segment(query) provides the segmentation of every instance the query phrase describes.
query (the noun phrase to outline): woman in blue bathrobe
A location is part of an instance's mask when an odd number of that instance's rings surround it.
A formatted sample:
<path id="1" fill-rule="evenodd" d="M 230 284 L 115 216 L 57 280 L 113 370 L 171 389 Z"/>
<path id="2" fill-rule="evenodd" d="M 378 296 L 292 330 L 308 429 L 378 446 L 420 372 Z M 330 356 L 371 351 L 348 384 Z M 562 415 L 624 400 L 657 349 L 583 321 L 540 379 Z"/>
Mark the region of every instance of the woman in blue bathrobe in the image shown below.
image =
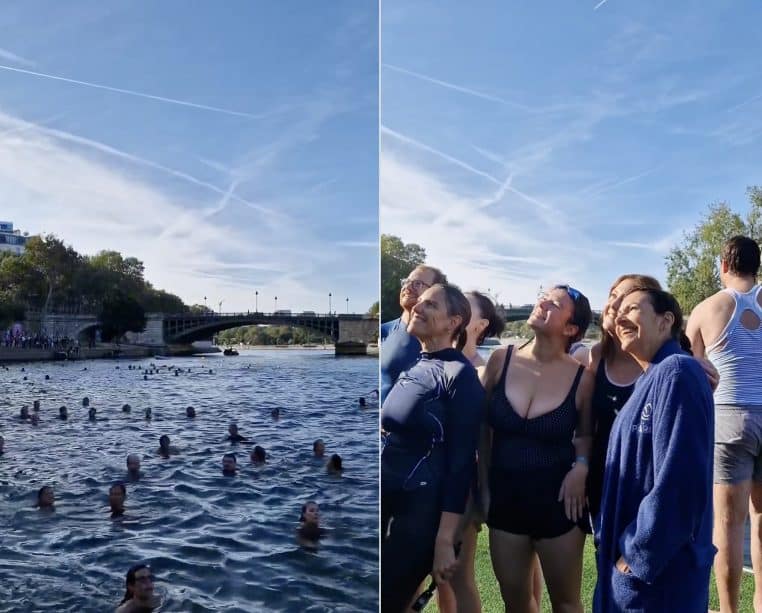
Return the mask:
<path id="1" fill-rule="evenodd" d="M 712 544 L 712 476 L 714 425 L 714 410 L 711 388 L 699 363 L 681 350 L 682 312 L 674 297 L 661 290 L 635 288 L 623 300 L 616 319 L 616 333 L 623 349 L 635 358 L 644 370 L 630 398 L 615 419 L 607 453 L 601 508 L 596 527 L 598 578 L 594 602 L 595 613 L 624 611 L 702 613 L 707 612 L 710 570 L 716 550 Z"/>

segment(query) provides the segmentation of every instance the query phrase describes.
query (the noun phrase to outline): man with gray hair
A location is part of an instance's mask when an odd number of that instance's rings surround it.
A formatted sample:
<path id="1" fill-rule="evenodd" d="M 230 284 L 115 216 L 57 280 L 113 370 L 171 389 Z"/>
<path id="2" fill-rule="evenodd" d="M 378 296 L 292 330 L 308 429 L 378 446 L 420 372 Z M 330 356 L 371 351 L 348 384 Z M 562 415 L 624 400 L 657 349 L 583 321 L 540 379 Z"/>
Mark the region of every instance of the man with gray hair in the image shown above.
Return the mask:
<path id="1" fill-rule="evenodd" d="M 719 371 L 720 381 L 714 393 L 715 414 L 714 485 L 714 527 L 713 541 L 719 550 L 714 563 L 721 612 L 738 612 L 743 559 L 743 534 L 748 509 L 751 513 L 752 557 L 756 586 L 762 583 L 762 428 L 762 289 L 756 279 L 760 266 L 760 247 L 752 238 L 735 235 L 725 243 L 720 260 L 720 280 L 724 288 L 697 305 L 691 314 L 686 330 L 695 357 L 707 357 Z M 754 609 L 762 612 L 762 592 L 755 590 Z"/>

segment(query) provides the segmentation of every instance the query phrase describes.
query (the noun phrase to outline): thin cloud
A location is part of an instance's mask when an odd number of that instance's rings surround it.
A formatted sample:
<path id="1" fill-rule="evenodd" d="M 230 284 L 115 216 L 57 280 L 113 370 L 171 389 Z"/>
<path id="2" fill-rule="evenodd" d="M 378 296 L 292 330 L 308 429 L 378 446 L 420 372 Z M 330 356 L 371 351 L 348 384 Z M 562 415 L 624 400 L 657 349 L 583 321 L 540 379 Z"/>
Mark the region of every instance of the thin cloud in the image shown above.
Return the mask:
<path id="1" fill-rule="evenodd" d="M 252 119 L 262 119 L 270 114 L 255 114 L 202 104 L 125 89 L 68 78 L 19 68 L 0 64 L 0 69 L 63 82 L 139 97 L 146 99 L 178 105 L 197 109 L 207 111 Z"/>
<path id="2" fill-rule="evenodd" d="M 339 246 L 348 247 L 371 248 L 379 248 L 379 241 L 341 241 L 335 244 Z"/>
<path id="3" fill-rule="evenodd" d="M 383 67 L 433 84 L 478 98 L 494 102 L 520 110 L 527 112 L 535 112 L 535 110 L 529 106 L 476 90 L 438 79 L 394 65 L 383 63 Z"/>
<path id="4" fill-rule="evenodd" d="M 608 0 L 601 0 L 594 8 L 593 10 L 596 11 L 605 4 L 606 4 Z"/>
<path id="5" fill-rule="evenodd" d="M 27 59 L 16 54 L 6 49 L 0 48 L 0 59 L 1 59 L 19 64 L 30 67 L 36 66 L 36 63 L 31 60 Z"/>

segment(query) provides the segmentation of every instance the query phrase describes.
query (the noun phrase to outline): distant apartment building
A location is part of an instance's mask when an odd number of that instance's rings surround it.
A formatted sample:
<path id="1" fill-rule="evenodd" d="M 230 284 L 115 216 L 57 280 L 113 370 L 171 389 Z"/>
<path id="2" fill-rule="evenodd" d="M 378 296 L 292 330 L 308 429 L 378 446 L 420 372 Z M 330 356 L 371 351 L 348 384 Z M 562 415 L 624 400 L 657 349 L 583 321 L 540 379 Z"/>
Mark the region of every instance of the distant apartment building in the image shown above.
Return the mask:
<path id="1" fill-rule="evenodd" d="M 26 243 L 29 237 L 21 234 L 20 230 L 14 230 L 13 223 L 9 222 L 0 221 L 0 251 L 12 252 L 19 255 L 24 252 Z"/>

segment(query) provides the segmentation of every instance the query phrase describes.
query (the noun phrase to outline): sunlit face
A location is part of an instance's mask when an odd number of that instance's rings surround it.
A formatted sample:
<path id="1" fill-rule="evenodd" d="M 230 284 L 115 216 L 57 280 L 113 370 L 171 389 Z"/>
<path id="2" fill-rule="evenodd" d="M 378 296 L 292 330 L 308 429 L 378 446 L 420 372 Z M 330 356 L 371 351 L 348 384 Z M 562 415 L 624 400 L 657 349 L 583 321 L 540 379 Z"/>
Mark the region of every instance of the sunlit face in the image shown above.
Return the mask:
<path id="1" fill-rule="evenodd" d="M 412 315 L 407 330 L 412 335 L 419 339 L 429 339 L 443 336 L 450 337 L 461 320 L 460 316 L 448 315 L 445 291 L 440 287 L 436 287 L 425 290 L 412 310 Z"/>
<path id="2" fill-rule="evenodd" d="M 143 601 L 149 600 L 152 596 L 154 588 L 152 572 L 150 568 L 142 568 L 135 573 L 135 581 L 132 587 L 132 592 L 133 596 L 136 600 Z"/>
<path id="3" fill-rule="evenodd" d="M 540 297 L 527 322 L 530 327 L 536 331 L 540 331 L 562 335 L 566 333 L 572 334 L 576 328 L 571 322 L 574 314 L 574 302 L 565 289 L 559 288 L 554 288 Z M 569 330 L 567 326 L 574 326 Z"/>
<path id="4" fill-rule="evenodd" d="M 604 331 L 609 334 L 615 334 L 616 319 L 618 311 L 622 303 L 623 297 L 632 289 L 637 285 L 635 279 L 625 279 L 611 289 L 606 303 L 603 310 L 603 315 L 602 326 Z"/>
<path id="5" fill-rule="evenodd" d="M 227 474 L 234 473 L 236 470 L 236 460 L 229 456 L 225 456 L 222 460 L 222 468 L 223 472 Z"/>
<path id="6" fill-rule="evenodd" d="M 471 318 L 467 328 L 467 338 L 469 342 L 473 341 L 476 342 L 485 329 L 489 326 L 489 321 L 482 316 L 478 302 L 473 295 L 467 294 L 466 296 L 471 308 Z"/>
<path id="7" fill-rule="evenodd" d="M 112 511 L 116 512 L 120 512 L 124 510 L 125 494 L 120 486 L 114 485 L 109 490 L 109 503 Z"/>
<path id="8" fill-rule="evenodd" d="M 308 503 L 303 514 L 305 524 L 319 524 L 319 506 L 315 503 Z"/>
<path id="9" fill-rule="evenodd" d="M 39 508 L 53 508 L 55 501 L 54 490 L 50 487 L 44 487 L 41 492 L 39 498 Z"/>
<path id="10" fill-rule="evenodd" d="M 615 331 L 623 350 L 638 358 L 645 360 L 650 360 L 654 353 L 669 337 L 674 317 L 673 313 L 657 314 L 654 309 L 646 292 L 637 291 L 624 297 L 617 315 Z"/>
<path id="11" fill-rule="evenodd" d="M 435 275 L 431 270 L 415 268 L 402 283 L 400 294 L 400 305 L 403 309 L 408 310 L 412 308 L 418 301 L 422 293 L 433 285 Z"/>

